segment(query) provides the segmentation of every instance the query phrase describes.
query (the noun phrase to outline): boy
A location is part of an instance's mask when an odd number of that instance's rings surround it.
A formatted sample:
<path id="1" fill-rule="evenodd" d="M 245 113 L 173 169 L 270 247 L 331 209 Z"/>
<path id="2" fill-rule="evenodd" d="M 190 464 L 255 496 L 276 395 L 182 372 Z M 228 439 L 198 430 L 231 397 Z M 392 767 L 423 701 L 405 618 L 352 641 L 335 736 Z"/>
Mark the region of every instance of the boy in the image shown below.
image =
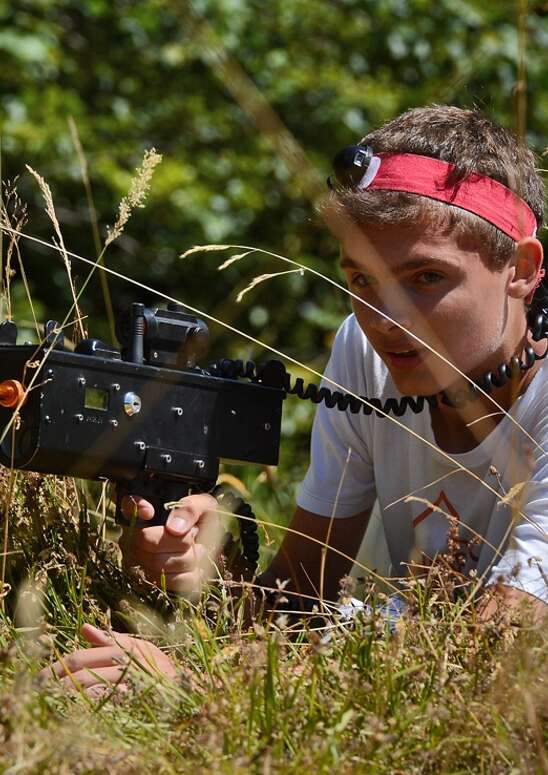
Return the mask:
<path id="1" fill-rule="evenodd" d="M 276 587 L 276 579 L 290 579 L 291 589 L 336 600 L 340 578 L 349 572 L 351 562 L 330 551 L 322 573 L 321 547 L 296 533 L 324 541 L 329 531 L 329 545 L 351 558 L 357 555 L 375 500 L 379 505 L 391 562 L 391 576 L 406 576 L 410 564 L 426 565 L 445 550 L 449 524 L 457 525 L 464 574 L 473 571 L 487 584 L 500 580 L 509 605 L 529 600 L 538 615 L 544 615 L 548 598 L 548 399 L 545 392 L 547 340 L 534 340 L 525 318 L 542 275 L 542 246 L 535 236 L 543 221 L 543 187 L 531 153 L 512 135 L 476 111 L 443 106 L 413 109 L 367 135 L 359 144 L 337 156 L 331 192 L 322 213 L 341 246 L 341 263 L 352 298 L 353 313 L 339 328 L 325 377 L 356 395 L 386 400 L 404 395 L 430 397 L 419 414 L 408 409 L 396 422 L 383 416 L 318 407 L 313 427 L 310 466 L 299 492 L 297 510 L 279 552 L 260 580 L 267 587 Z M 216 506 L 210 495 L 191 496 L 170 514 L 166 526 L 139 529 L 133 542 L 121 542 L 127 563 L 140 565 L 156 582 L 163 571 L 170 590 L 194 589 L 201 583 L 196 563 L 208 550 L 199 543 L 202 518 Z M 473 390 L 461 373 L 478 382 L 499 405 Z M 137 499 L 139 518 L 151 517 L 151 506 Z M 500 379 L 501 363 L 509 364 L 507 378 Z M 499 500 L 511 491 L 515 497 Z"/>

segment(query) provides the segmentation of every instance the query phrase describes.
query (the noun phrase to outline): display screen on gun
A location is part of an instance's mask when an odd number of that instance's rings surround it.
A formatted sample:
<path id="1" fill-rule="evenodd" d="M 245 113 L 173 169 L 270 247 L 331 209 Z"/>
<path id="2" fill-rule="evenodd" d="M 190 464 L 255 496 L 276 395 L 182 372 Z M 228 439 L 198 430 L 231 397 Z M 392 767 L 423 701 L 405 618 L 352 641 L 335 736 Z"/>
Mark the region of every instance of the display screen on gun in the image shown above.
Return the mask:
<path id="1" fill-rule="evenodd" d="M 84 408 L 89 409 L 93 409 L 101 411 L 107 411 L 109 403 L 109 396 L 108 392 L 109 391 L 94 387 L 85 389 L 84 400 Z"/>

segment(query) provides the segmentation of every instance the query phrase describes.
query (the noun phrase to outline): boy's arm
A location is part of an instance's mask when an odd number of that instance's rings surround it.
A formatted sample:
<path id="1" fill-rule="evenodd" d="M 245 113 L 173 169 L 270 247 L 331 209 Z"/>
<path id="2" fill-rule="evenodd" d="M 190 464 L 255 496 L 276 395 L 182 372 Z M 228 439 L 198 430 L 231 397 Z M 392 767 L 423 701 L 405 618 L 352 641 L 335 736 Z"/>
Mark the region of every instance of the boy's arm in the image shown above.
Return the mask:
<path id="1" fill-rule="evenodd" d="M 529 609 L 532 619 L 534 623 L 542 623 L 548 615 L 548 606 L 545 602 L 534 596 L 526 592 L 510 586 L 501 585 L 498 589 L 501 595 L 495 597 L 490 597 L 487 602 L 481 609 L 480 615 L 482 620 L 486 621 L 495 616 L 500 606 L 511 613 Z"/>
<path id="2" fill-rule="evenodd" d="M 336 600 L 338 596 L 340 579 L 349 573 L 360 546 L 370 517 L 371 508 L 348 518 L 330 518 L 318 515 L 297 507 L 296 511 L 281 546 L 278 552 L 268 568 L 260 577 L 260 582 L 263 586 L 275 588 L 278 580 L 283 581 L 290 579 L 286 589 L 307 595 L 318 596 L 322 592 L 325 599 Z M 322 588 L 322 551 L 329 533 L 328 544 L 335 552 L 328 548 L 326 553 Z"/>

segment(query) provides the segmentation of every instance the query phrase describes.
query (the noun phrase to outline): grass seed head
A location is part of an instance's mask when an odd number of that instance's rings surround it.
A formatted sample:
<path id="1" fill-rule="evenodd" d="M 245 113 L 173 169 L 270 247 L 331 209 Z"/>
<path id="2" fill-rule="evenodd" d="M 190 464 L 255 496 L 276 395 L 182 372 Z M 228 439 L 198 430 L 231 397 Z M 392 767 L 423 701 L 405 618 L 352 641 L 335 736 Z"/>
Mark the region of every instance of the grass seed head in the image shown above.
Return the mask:
<path id="1" fill-rule="evenodd" d="M 128 194 L 122 199 L 119 205 L 117 220 L 113 226 L 108 228 L 108 234 L 105 243 L 105 248 L 119 237 L 123 232 L 126 225 L 129 220 L 134 209 L 144 207 L 146 198 L 150 187 L 152 176 L 156 167 L 162 160 L 162 155 L 156 152 L 154 147 L 145 151 L 141 165 L 136 169 L 134 177 L 133 176 Z"/>

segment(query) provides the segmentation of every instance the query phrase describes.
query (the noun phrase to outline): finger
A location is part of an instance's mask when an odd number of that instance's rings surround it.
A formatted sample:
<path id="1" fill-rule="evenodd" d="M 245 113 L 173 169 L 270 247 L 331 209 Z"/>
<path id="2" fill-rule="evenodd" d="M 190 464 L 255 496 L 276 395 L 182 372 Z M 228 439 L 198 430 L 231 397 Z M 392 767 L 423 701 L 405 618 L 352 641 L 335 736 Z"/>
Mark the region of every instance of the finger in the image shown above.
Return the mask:
<path id="1" fill-rule="evenodd" d="M 119 681 L 127 670 L 125 667 L 118 666 L 116 667 L 104 667 L 91 670 L 87 669 L 81 670 L 75 674 L 67 675 L 61 678 L 61 683 L 67 688 L 72 688 L 76 690 L 80 688 L 86 689 L 96 685 L 114 684 Z"/>
<path id="2" fill-rule="evenodd" d="M 95 646 L 112 646 L 112 639 L 109 633 L 94 626 L 88 623 L 84 623 L 82 626 L 80 631 L 83 637 L 91 644 Z"/>
<path id="3" fill-rule="evenodd" d="M 142 568 L 147 575 L 153 573 L 177 573 L 190 571 L 206 562 L 208 555 L 206 548 L 200 544 L 194 544 L 190 549 L 183 553 L 142 553 L 131 558 L 128 564 L 132 563 Z"/>
<path id="4" fill-rule="evenodd" d="M 169 553 L 176 554 L 186 552 L 193 544 L 196 536 L 196 532 L 191 533 L 189 532 L 183 535 L 174 535 L 168 532 L 165 526 L 153 526 L 151 527 L 138 528 L 134 530 L 132 536 L 130 530 L 124 532 L 122 540 L 126 553 L 129 555 L 133 554 L 137 556 L 142 552 L 153 553 Z"/>
<path id="5" fill-rule="evenodd" d="M 140 496 L 130 495 L 132 496 L 123 496 L 121 503 L 121 508 L 123 515 L 129 520 L 138 519 L 148 520 L 154 518 L 154 508 L 152 504 Z"/>
<path id="6" fill-rule="evenodd" d="M 192 495 L 182 499 L 177 506 L 169 514 L 166 523 L 166 528 L 172 535 L 176 536 L 185 534 L 188 530 L 198 522 L 203 515 L 209 512 L 215 511 L 217 507 L 217 502 L 211 495 L 205 494 L 199 494 L 197 495 Z"/>
<path id="7" fill-rule="evenodd" d="M 95 685 L 85 690 L 85 692 L 90 698 L 95 699 L 101 699 L 113 689 L 105 685 Z"/>
<path id="8" fill-rule="evenodd" d="M 81 631 L 84 636 L 89 640 L 88 635 L 93 638 L 98 642 L 99 640 L 103 643 L 118 647 L 123 652 L 130 651 L 134 648 L 134 643 L 136 639 L 129 635 L 112 630 L 108 631 L 101 630 L 93 625 L 87 623 L 82 626 Z M 90 640 L 89 642 L 94 642 Z"/>
<path id="9" fill-rule="evenodd" d="M 221 548 L 225 534 L 223 526 L 216 512 L 210 511 L 203 515 L 199 522 L 199 531 L 196 542 L 207 547 L 212 557 L 216 556 Z"/>
<path id="10" fill-rule="evenodd" d="M 151 573 L 150 576 L 151 581 L 161 588 L 165 588 L 169 591 L 192 597 L 198 596 L 205 581 L 206 574 L 202 568 L 198 568 L 192 571 L 180 573 Z"/>
<path id="11" fill-rule="evenodd" d="M 58 677 L 62 677 L 69 674 L 75 674 L 83 669 L 90 668 L 108 667 L 113 665 L 127 662 L 128 660 L 124 653 L 123 649 L 113 645 L 105 647 L 99 647 L 91 649 L 81 649 L 65 655 L 61 659 L 44 669 L 43 674 L 51 676 L 53 674 Z"/>
<path id="12" fill-rule="evenodd" d="M 129 685 L 122 681 L 113 686 L 101 684 L 97 684 L 85 689 L 85 692 L 90 698 L 99 700 L 103 699 L 106 695 L 121 695 L 126 694 L 129 690 Z"/>
<path id="13" fill-rule="evenodd" d="M 138 637 L 114 631 L 108 633 L 98 630 L 100 634 L 107 637 L 112 645 L 105 648 L 104 653 L 105 660 L 110 657 L 110 666 L 117 662 L 123 666 L 132 663 L 144 668 L 155 668 L 167 661 L 170 666 L 172 661 L 150 642 Z M 93 654 L 104 650 L 100 647 L 92 649 L 82 649 L 83 666 L 91 669 L 93 665 Z M 165 665 L 162 669 L 166 672 Z"/>

